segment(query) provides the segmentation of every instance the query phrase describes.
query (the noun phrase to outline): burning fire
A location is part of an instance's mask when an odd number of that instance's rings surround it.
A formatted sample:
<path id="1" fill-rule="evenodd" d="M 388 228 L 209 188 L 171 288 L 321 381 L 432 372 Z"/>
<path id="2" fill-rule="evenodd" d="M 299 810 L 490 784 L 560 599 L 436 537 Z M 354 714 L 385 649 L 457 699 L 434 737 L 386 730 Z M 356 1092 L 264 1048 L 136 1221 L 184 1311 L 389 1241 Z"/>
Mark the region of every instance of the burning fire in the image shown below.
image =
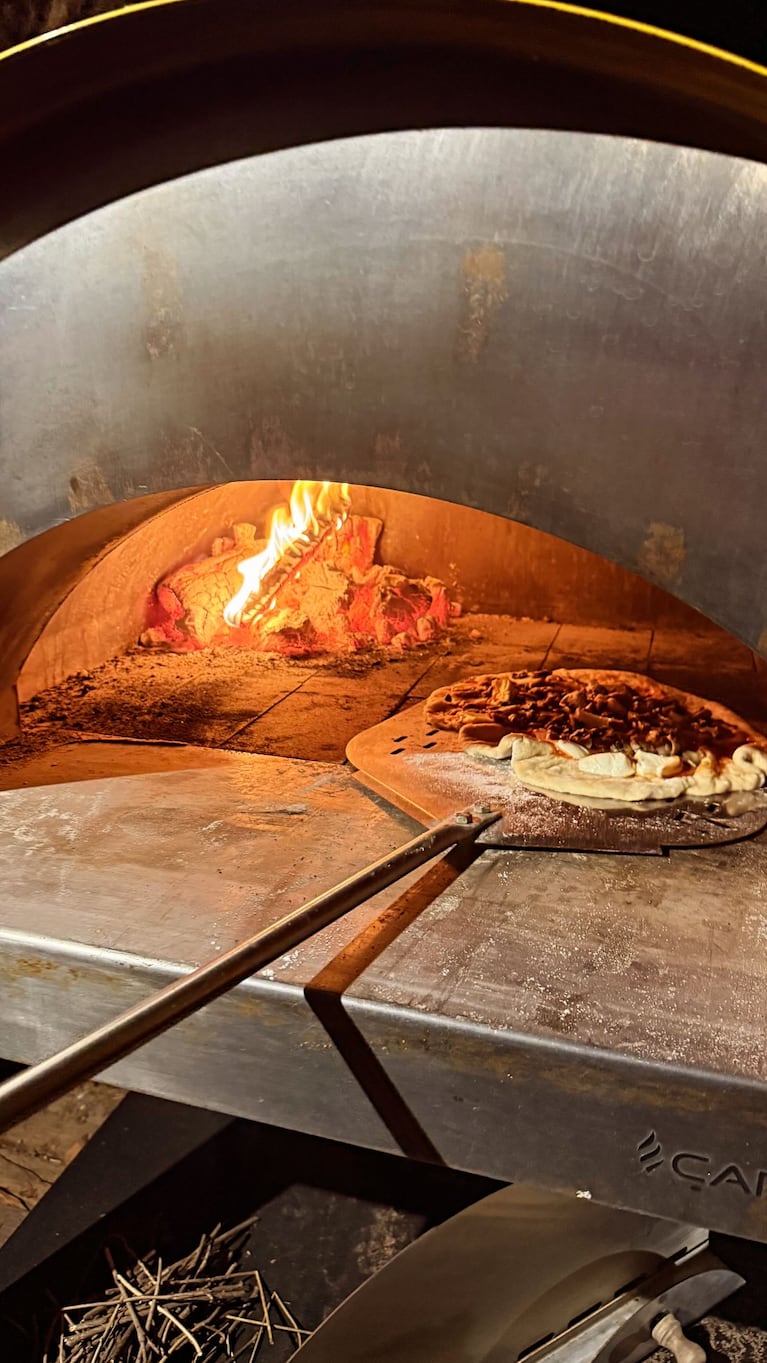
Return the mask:
<path id="1" fill-rule="evenodd" d="M 375 561 L 378 542 L 383 526 L 380 518 L 352 513 L 348 484 L 300 481 L 294 483 L 288 505 L 279 507 L 270 515 L 266 539 L 257 526 L 245 522 L 232 525 L 230 534 L 214 538 L 210 552 L 169 573 L 152 590 L 141 640 L 143 645 L 184 651 L 218 647 L 241 647 L 296 657 L 319 652 L 343 654 L 381 647 L 400 652 L 434 641 L 460 611 L 460 605 L 449 599 L 444 584 L 434 577 L 412 578 L 391 565 Z"/>
<path id="2" fill-rule="evenodd" d="M 270 573 L 285 559 L 303 553 L 331 524 L 339 531 L 348 515 L 350 506 L 349 487 L 348 483 L 317 482 L 298 480 L 293 486 L 288 507 L 278 507 L 272 514 L 268 530 L 266 546 L 262 551 L 240 562 L 237 567 L 243 579 L 242 585 L 223 609 L 223 619 L 232 627 L 239 626 L 250 603 L 255 599 L 256 607 L 266 593 L 264 586 Z M 251 620 L 265 613 L 251 608 Z M 270 602 L 267 609 L 274 608 L 275 602 Z"/>

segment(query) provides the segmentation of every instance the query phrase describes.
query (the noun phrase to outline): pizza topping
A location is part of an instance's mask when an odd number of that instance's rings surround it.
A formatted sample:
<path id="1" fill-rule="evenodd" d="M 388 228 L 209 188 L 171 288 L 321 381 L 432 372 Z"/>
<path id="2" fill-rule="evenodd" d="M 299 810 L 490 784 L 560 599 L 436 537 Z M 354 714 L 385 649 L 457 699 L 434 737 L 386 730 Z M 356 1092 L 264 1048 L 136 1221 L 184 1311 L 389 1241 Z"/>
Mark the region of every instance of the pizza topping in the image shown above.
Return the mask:
<path id="1" fill-rule="evenodd" d="M 558 740 L 556 744 L 557 750 L 564 755 L 576 759 L 588 756 L 588 750 L 580 744 L 563 740 Z"/>
<path id="2" fill-rule="evenodd" d="M 742 767 L 751 768 L 763 776 L 767 775 L 767 751 L 752 745 L 744 745 L 735 750 L 732 761 Z"/>
<path id="3" fill-rule="evenodd" d="M 589 711 L 580 706 L 575 712 L 575 719 L 587 729 L 603 729 L 610 728 L 612 721 L 610 716 Z"/>
<path id="4" fill-rule="evenodd" d="M 463 725 L 460 730 L 461 736 L 465 741 L 475 743 L 485 743 L 495 745 L 509 732 L 503 724 L 492 722 L 485 722 L 481 720 L 476 720 Z"/>
<path id="5" fill-rule="evenodd" d="M 706 797 L 735 789 L 754 790 L 767 784 L 767 740 L 729 710 L 636 674 L 579 669 L 478 676 L 434 692 L 426 704 L 427 721 L 436 728 L 458 730 L 470 757 L 485 761 L 507 760 L 515 777 L 543 792 L 592 796 L 623 801 L 664 800 L 683 795 Z"/>
<path id="6" fill-rule="evenodd" d="M 682 761 L 678 755 L 667 755 L 639 750 L 635 755 L 637 774 L 641 776 L 658 776 L 665 778 L 677 775 L 682 771 Z"/>
<path id="7" fill-rule="evenodd" d="M 689 755 L 695 754 L 699 764 L 701 753 L 711 752 L 718 758 L 730 757 L 739 746 L 752 740 L 752 734 L 700 704 L 689 710 L 682 695 L 637 676 L 637 685 L 628 685 L 618 673 L 585 674 L 583 681 L 575 671 L 560 670 L 549 673 L 515 673 L 473 678 L 436 693 L 429 702 L 429 718 L 437 727 L 461 729 L 467 741 L 497 744 L 504 733 L 523 732 L 559 746 L 564 742 L 576 745 L 587 753 L 622 752 L 630 756 L 644 752 L 664 758 L 680 757 L 689 766 Z M 675 763 L 668 770 L 679 770 Z"/>
<path id="8" fill-rule="evenodd" d="M 611 751 L 591 755 L 580 759 L 577 764 L 580 770 L 587 773 L 612 777 L 631 777 L 634 773 L 634 764 L 624 752 Z"/>

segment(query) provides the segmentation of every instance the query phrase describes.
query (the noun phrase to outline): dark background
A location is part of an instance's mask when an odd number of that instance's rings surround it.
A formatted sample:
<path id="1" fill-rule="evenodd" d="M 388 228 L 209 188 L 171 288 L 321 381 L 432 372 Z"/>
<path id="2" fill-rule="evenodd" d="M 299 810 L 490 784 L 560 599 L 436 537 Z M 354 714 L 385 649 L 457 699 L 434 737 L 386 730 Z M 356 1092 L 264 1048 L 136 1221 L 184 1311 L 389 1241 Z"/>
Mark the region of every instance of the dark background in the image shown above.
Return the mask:
<path id="1" fill-rule="evenodd" d="M 730 4 L 710 0 L 615 0 L 610 4 L 602 4 L 597 0 L 589 6 L 597 10 L 629 18 L 682 34 L 730 51 L 767 65 L 767 0 L 730 0 Z"/>
<path id="2" fill-rule="evenodd" d="M 767 0 L 730 0 L 726 3 L 714 3 L 710 0 L 613 0 L 609 5 L 593 0 L 592 8 L 645 22 L 683 34 L 767 64 Z M 0 0 L 0 47 L 18 42 L 36 33 L 71 22 L 78 18 L 120 7 L 119 0 Z"/>

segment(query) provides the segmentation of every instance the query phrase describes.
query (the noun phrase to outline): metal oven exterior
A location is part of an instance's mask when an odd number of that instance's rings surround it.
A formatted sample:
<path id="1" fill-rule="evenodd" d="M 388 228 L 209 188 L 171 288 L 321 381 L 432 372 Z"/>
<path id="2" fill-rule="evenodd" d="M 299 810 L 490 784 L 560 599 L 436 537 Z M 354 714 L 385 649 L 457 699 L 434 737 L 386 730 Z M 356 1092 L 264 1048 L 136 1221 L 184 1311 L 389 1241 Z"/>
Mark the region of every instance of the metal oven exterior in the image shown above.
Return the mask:
<path id="1" fill-rule="evenodd" d="M 88 25 L 0 60 L 0 170 L 6 190 L 0 223 L 5 258 L 0 266 L 4 566 L 35 562 L 31 591 L 61 569 L 32 540 L 78 512 L 172 489 L 246 478 L 331 477 L 441 497 L 525 521 L 637 570 L 767 653 L 767 566 L 762 542 L 767 469 L 759 451 L 766 412 L 767 294 L 762 216 L 767 195 L 765 72 L 686 43 L 562 7 L 527 3 L 339 5 L 319 23 L 314 6 L 176 0 Z M 423 1154 L 419 1131 L 448 1163 L 697 1221 L 704 1188 L 710 1224 L 767 1238 L 766 1088 L 753 1073 L 540 1037 L 406 1006 L 405 995 L 354 997 L 322 1027 L 303 997 L 312 975 L 280 986 L 256 981 L 216 1008 L 235 1062 L 219 1092 L 215 1064 L 195 1073 L 205 1018 L 155 1046 L 151 1080 L 128 1061 L 121 1077 L 171 1094 L 388 1149 L 397 1142 L 324 1041 L 370 1054 L 413 1118 L 410 1153 Z M 118 953 L 37 942 L 51 1011 L 72 972 L 89 971 L 91 1016 L 111 997 L 118 974 L 126 999 L 178 967 L 160 956 L 115 973 Z M 266 1100 L 257 1096 L 247 1077 L 255 1017 L 265 1049 Z M 720 893 L 737 895 L 738 878 L 761 874 L 752 848 L 743 848 Z M 23 976 L 29 943 L 4 941 L 4 967 Z M 476 893 L 496 901 L 501 865 L 492 860 Z M 40 1021 L 33 1048 L 50 1049 L 55 1017 Z M 19 1053 L 31 1045 L 9 1020 L 6 1028 Z"/>

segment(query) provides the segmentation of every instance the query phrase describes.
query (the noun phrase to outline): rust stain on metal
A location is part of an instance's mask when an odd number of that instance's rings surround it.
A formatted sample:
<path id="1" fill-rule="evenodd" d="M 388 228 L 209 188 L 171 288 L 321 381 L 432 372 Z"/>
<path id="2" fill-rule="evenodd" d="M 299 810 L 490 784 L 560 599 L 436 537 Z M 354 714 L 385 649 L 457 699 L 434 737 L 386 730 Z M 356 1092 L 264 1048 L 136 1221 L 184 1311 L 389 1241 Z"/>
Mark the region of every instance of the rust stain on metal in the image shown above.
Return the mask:
<path id="1" fill-rule="evenodd" d="M 671 587 L 679 582 L 686 556 L 685 534 L 682 529 L 663 522 L 652 522 L 648 527 L 647 533 L 639 555 L 638 566 L 641 571 L 664 586 Z"/>
<path id="2" fill-rule="evenodd" d="M 38 958 L 18 957 L 5 957 L 0 960 L 0 972 L 9 979 L 19 979 L 29 977 L 42 976 L 57 969 L 55 961 Z"/>
<path id="3" fill-rule="evenodd" d="M 489 327 L 494 314 L 507 297 L 505 260 L 503 252 L 497 245 L 486 243 L 465 252 L 461 266 L 463 299 L 459 349 L 464 359 L 476 363 L 486 343 Z"/>
<path id="4" fill-rule="evenodd" d="M 0 518 L 0 555 L 7 553 L 24 541 L 26 537 L 25 533 L 15 521 L 5 518 Z"/>
<path id="5" fill-rule="evenodd" d="M 96 463 L 83 463 L 76 466 L 69 481 L 68 500 L 70 511 L 74 515 L 115 502 L 115 497 L 102 469 Z"/>

